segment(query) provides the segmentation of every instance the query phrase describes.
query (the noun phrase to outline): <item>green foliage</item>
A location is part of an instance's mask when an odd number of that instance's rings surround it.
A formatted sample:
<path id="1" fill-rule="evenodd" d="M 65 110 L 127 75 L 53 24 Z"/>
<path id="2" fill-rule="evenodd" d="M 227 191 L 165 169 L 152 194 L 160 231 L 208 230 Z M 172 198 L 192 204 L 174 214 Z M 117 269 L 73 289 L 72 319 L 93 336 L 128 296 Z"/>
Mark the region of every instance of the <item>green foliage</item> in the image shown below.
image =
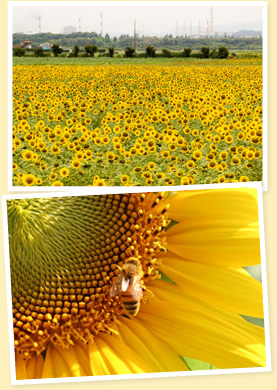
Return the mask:
<path id="1" fill-rule="evenodd" d="M 200 59 L 198 58 L 203 58 L 203 54 L 200 52 L 192 52 L 190 57 Z"/>
<path id="2" fill-rule="evenodd" d="M 183 52 L 183 56 L 187 58 L 190 57 L 192 50 L 191 48 L 185 48 Z"/>
<path id="3" fill-rule="evenodd" d="M 94 54 L 97 52 L 98 48 L 96 45 L 86 45 L 84 48 L 86 52 L 89 56 L 94 57 Z"/>
<path id="4" fill-rule="evenodd" d="M 209 47 L 203 46 L 200 51 L 201 51 L 203 59 L 204 58 L 209 58 L 209 55 L 210 51 Z"/>
<path id="5" fill-rule="evenodd" d="M 219 58 L 223 59 L 228 57 L 229 53 L 228 49 L 225 47 L 219 47 L 218 52 L 218 54 Z"/>
<path id="6" fill-rule="evenodd" d="M 41 47 L 37 47 L 34 51 L 34 56 L 37 57 L 42 57 L 44 56 L 44 52 L 42 48 Z"/>
<path id="7" fill-rule="evenodd" d="M 127 47 L 125 50 L 125 57 L 128 58 L 132 58 L 134 56 L 135 50 L 135 49 L 131 47 Z"/>
<path id="8" fill-rule="evenodd" d="M 219 58 L 219 54 L 217 50 L 216 49 L 212 49 L 212 51 L 210 53 L 210 58 L 216 59 Z"/>
<path id="9" fill-rule="evenodd" d="M 18 48 L 14 48 L 13 51 L 13 55 L 19 57 L 25 56 L 24 55 L 26 51 L 22 48 L 20 47 Z"/>
<path id="10" fill-rule="evenodd" d="M 184 47 L 199 50 L 204 46 L 208 46 L 212 49 L 215 49 L 221 46 L 226 46 L 230 50 L 237 50 L 241 49 L 246 50 L 262 50 L 262 37 L 250 37 L 246 38 L 242 37 L 218 38 L 204 38 L 174 37 L 171 35 L 166 35 L 163 37 L 144 37 L 137 38 L 137 51 L 144 51 L 148 45 L 154 46 L 158 50 L 165 48 L 169 50 L 182 51 Z M 107 33 L 105 37 L 95 32 L 77 32 L 69 34 L 53 34 L 51 33 L 31 34 L 31 40 L 34 46 L 38 46 L 44 42 L 56 43 L 64 48 L 72 48 L 76 44 L 82 47 L 95 44 L 99 48 L 110 47 L 114 46 L 116 50 L 124 50 L 125 47 L 131 47 L 133 44 L 133 37 L 126 34 L 121 35 L 119 38 L 114 37 L 114 38 L 109 37 Z M 30 40 L 30 35 L 17 33 L 13 35 L 13 45 L 20 45 L 26 40 Z"/>
<path id="11" fill-rule="evenodd" d="M 115 51 L 114 47 L 110 47 L 108 48 L 109 56 L 110 57 L 112 58 L 114 55 L 114 51 Z"/>
<path id="12" fill-rule="evenodd" d="M 217 367 L 212 365 L 209 363 L 199 360 L 191 358 L 186 357 L 181 357 L 182 359 L 186 364 L 190 371 L 207 370 L 212 370 L 217 369 Z"/>
<path id="13" fill-rule="evenodd" d="M 72 54 L 73 52 L 73 57 L 77 57 L 80 51 L 80 47 L 78 45 L 74 45 L 74 48 Z"/>
<path id="14" fill-rule="evenodd" d="M 146 53 L 147 57 L 149 57 L 154 58 L 156 54 L 156 49 L 152 46 L 147 46 L 146 49 Z"/>
<path id="15" fill-rule="evenodd" d="M 63 49 L 57 44 L 53 44 L 52 49 L 52 51 L 55 57 L 56 57 L 63 52 Z"/>
<path id="16" fill-rule="evenodd" d="M 173 56 L 172 55 L 171 51 L 170 51 L 167 49 L 163 49 L 162 52 L 164 56 L 165 57 L 169 58 Z"/>

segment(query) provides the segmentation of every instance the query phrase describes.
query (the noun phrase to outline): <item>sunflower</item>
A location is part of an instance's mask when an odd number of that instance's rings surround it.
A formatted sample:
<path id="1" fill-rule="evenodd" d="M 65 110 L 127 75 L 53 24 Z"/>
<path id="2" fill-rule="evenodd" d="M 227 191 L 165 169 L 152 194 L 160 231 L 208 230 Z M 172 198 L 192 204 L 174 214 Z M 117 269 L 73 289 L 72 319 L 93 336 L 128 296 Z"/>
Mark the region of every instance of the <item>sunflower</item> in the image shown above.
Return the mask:
<path id="1" fill-rule="evenodd" d="M 69 172 L 68 168 L 64 167 L 62 168 L 61 168 L 59 172 L 60 174 L 63 178 L 67 178 L 69 176 Z"/>
<path id="2" fill-rule="evenodd" d="M 63 185 L 62 181 L 58 180 L 56 180 L 50 185 L 53 186 L 63 186 Z"/>
<path id="3" fill-rule="evenodd" d="M 77 169 L 79 169 L 81 167 L 82 163 L 78 160 L 73 160 L 71 164 L 72 168 Z"/>
<path id="4" fill-rule="evenodd" d="M 159 193 L 74 196 L 8 200 L 7 205 L 10 242 L 10 257 L 14 323 L 14 336 L 17 379 L 51 378 L 179 371 L 187 371 L 186 357 L 207 362 L 221 369 L 265 366 L 264 330 L 250 323 L 241 316 L 262 317 L 263 312 L 261 283 L 253 279 L 243 267 L 260 264 L 260 247 L 256 190 L 244 188 L 184 191 L 174 194 Z M 138 312 L 136 316 L 131 315 L 121 294 L 111 294 L 112 290 L 117 290 L 123 267 L 130 261 L 136 264 L 135 270 L 140 269 L 137 289 L 144 292 L 140 304 L 137 297 Z"/>
<path id="5" fill-rule="evenodd" d="M 32 174 L 25 174 L 27 175 L 23 175 L 22 180 L 23 185 L 26 186 L 31 186 L 35 184 L 36 180 L 35 176 Z"/>
<path id="6" fill-rule="evenodd" d="M 31 161 L 33 156 L 33 152 L 29 150 L 24 150 L 26 151 L 23 151 L 22 155 L 25 161 Z"/>

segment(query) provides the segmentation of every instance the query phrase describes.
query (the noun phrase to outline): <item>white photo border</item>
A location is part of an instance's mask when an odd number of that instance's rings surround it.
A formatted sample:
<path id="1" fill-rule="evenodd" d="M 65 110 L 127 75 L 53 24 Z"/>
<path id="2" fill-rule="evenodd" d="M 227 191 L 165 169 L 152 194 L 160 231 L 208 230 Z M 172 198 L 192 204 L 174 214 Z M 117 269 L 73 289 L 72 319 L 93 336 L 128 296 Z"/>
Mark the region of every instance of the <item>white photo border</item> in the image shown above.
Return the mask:
<path id="1" fill-rule="evenodd" d="M 263 24 L 262 28 L 263 44 L 263 121 L 263 179 L 262 183 L 263 191 L 268 191 L 268 111 L 267 107 L 268 103 L 267 99 L 268 91 L 268 78 L 267 74 L 268 70 L 268 16 L 268 1 L 181 1 L 89 1 L 66 1 L 8 1 L 8 191 L 19 192 L 23 192 L 38 191 L 42 192 L 47 191 L 53 191 L 53 187 L 49 186 L 34 186 L 30 187 L 18 186 L 13 185 L 12 164 L 12 128 L 13 124 L 12 95 L 12 69 L 13 59 L 12 46 L 13 7 L 31 7 L 40 6 L 53 7 L 57 6 L 64 7 L 79 7 L 98 6 L 105 7 L 114 6 L 131 7 L 136 6 L 147 7 L 151 6 L 160 7 L 216 6 L 227 7 L 233 6 L 240 7 L 262 7 Z M 81 188 L 87 187 L 69 186 L 64 187 L 55 187 L 55 191 L 70 191 L 75 191 Z M 183 190 L 183 186 L 164 186 L 165 191 L 168 187 L 173 191 Z M 131 191 L 135 191 L 136 186 L 128 186 L 122 188 L 122 192 Z M 98 187 L 94 187 L 94 194 L 101 194 L 102 190 Z M 106 186 L 106 193 L 113 193 L 113 187 Z M 144 187 L 137 187 L 141 189 L 135 192 L 144 191 Z M 149 186 L 152 191 L 156 191 L 155 187 Z"/>
<path id="2" fill-rule="evenodd" d="M 202 375 L 235 374 L 241 373 L 264 372 L 270 372 L 272 369 L 271 362 L 270 339 L 267 282 L 265 248 L 264 223 L 263 212 L 263 191 L 261 182 L 250 182 L 246 183 L 227 183 L 219 184 L 216 188 L 214 185 L 202 186 L 204 185 L 187 186 L 188 188 L 180 190 L 180 192 L 187 190 L 190 191 L 210 189 L 235 188 L 253 188 L 257 190 L 259 222 L 260 242 L 262 282 L 263 296 L 264 318 L 265 341 L 266 351 L 266 367 L 227 369 L 193 371 L 133 374 L 97 376 L 58 378 L 16 380 L 15 369 L 15 360 L 13 330 L 13 324 L 10 267 L 8 222 L 7 213 L 7 201 L 14 199 L 44 198 L 57 197 L 63 197 L 89 195 L 100 195 L 95 193 L 90 186 L 90 190 L 83 192 L 84 188 L 78 191 L 64 192 L 12 194 L 8 195 L 2 195 L 2 204 L 4 243 L 6 279 L 7 297 L 10 353 L 11 381 L 12 385 L 55 383 L 83 382 L 92 381 L 101 381 L 131 379 L 168 377 L 178 377 Z M 112 194 L 119 194 L 118 188 L 113 186 Z M 138 192 L 143 192 L 141 186 L 139 191 L 125 191 L 125 193 Z M 157 191 L 164 191 L 165 187 L 159 187 Z M 156 192 L 148 187 L 146 192 Z M 104 186 L 100 194 L 106 194 Z"/>

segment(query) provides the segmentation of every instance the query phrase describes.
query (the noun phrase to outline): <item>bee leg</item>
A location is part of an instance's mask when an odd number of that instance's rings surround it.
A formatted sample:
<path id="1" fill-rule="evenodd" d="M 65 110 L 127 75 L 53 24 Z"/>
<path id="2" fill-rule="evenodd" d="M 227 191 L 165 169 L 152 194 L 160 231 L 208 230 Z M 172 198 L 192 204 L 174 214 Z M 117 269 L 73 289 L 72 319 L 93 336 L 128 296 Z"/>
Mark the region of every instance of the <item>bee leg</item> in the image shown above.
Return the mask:
<path id="1" fill-rule="evenodd" d="M 156 298 L 154 294 L 150 289 L 146 289 L 143 296 L 141 300 L 144 304 L 145 303 L 149 301 L 154 299 L 155 300 Z"/>

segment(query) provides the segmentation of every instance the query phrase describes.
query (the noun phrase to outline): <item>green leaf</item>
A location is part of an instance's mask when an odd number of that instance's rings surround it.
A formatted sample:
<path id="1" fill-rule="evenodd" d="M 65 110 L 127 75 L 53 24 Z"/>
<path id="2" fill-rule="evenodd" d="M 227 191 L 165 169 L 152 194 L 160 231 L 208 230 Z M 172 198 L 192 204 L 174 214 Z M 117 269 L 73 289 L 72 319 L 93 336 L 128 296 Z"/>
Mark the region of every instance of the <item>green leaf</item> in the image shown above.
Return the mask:
<path id="1" fill-rule="evenodd" d="M 190 371 L 207 370 L 211 370 L 218 369 L 217 367 L 212 365 L 209 363 L 195 359 L 186 357 L 181 357 L 181 358 L 185 363 L 188 367 Z"/>

